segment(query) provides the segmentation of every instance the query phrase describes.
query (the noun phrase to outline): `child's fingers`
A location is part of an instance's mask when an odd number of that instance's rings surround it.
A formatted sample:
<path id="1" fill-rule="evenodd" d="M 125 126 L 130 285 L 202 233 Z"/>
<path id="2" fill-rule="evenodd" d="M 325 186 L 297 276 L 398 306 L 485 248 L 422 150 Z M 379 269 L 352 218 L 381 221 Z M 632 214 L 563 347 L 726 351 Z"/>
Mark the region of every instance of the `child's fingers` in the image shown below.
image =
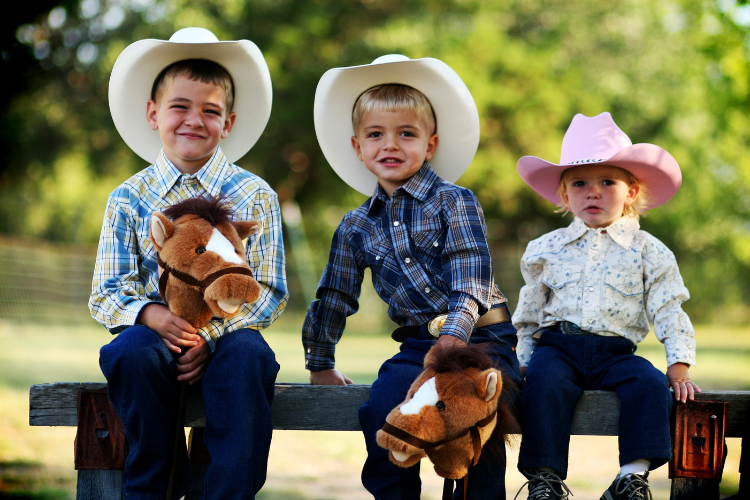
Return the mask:
<path id="1" fill-rule="evenodd" d="M 167 348 L 171 351 L 175 353 L 180 353 L 181 351 L 180 347 L 179 347 L 175 345 L 166 338 L 165 337 L 161 337 L 163 342 Z"/>

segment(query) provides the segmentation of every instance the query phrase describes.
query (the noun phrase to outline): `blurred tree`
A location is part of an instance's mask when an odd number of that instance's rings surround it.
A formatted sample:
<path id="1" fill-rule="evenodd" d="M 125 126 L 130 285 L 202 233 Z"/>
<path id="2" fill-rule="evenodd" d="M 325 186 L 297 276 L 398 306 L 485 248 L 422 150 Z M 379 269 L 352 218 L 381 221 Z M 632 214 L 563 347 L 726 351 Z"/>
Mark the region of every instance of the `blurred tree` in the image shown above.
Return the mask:
<path id="1" fill-rule="evenodd" d="M 695 321 L 748 319 L 750 240 L 748 231 L 750 156 L 746 146 L 750 135 L 747 32 L 750 21 L 748 5 L 730 0 L 624 0 L 615 3 L 603 0 L 363 0 L 347 2 L 330 0 L 208 0 L 199 3 L 182 0 L 127 0 L 106 4 L 97 0 L 74 0 L 16 29 L 16 42 L 37 58 L 33 71 L 41 76 L 24 83 L 26 91 L 12 94 L 4 120 L 15 125 L 0 176 L 0 232 L 83 242 L 96 241 L 106 196 L 119 182 L 146 165 L 121 142 L 110 120 L 106 96 L 108 74 L 123 47 L 141 38 L 167 38 L 178 28 L 198 25 L 212 30 L 221 40 L 247 38 L 258 44 L 268 61 L 274 86 L 274 106 L 269 124 L 259 144 L 237 163 L 269 180 L 283 201 L 292 200 L 300 206 L 318 276 L 324 263 L 333 230 L 345 212 L 361 204 L 365 198 L 348 187 L 329 168 L 317 145 L 312 119 L 314 92 L 321 74 L 333 67 L 365 64 L 384 53 L 400 52 L 411 57 L 436 57 L 450 64 L 464 79 L 478 104 L 482 128 L 480 148 L 471 170 L 458 182 L 475 190 L 485 210 L 500 286 L 514 300 L 519 284 L 518 259 L 527 241 L 568 222 L 524 185 L 515 171 L 516 160 L 526 154 L 557 161 L 563 135 L 575 112 L 593 115 L 608 110 L 634 142 L 653 142 L 673 153 L 683 169 L 684 184 L 676 198 L 643 219 L 642 225 L 674 250 L 693 298 L 686 307 Z"/>

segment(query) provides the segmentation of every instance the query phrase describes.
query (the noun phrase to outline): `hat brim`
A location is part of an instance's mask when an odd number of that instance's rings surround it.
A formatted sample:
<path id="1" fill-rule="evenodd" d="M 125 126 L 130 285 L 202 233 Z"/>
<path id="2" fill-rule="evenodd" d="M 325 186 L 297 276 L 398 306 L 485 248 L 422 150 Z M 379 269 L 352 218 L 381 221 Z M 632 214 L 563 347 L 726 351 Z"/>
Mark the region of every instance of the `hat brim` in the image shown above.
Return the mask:
<path id="1" fill-rule="evenodd" d="M 475 102 L 464 82 L 448 65 L 434 58 L 419 59 L 332 69 L 324 74 L 317 87 L 314 105 L 314 120 L 316 132 L 321 149 L 332 168 L 351 187 L 367 196 L 371 196 L 378 180 L 359 159 L 351 145 L 351 138 L 354 134 L 352 127 L 352 111 L 356 100 L 366 90 L 379 84 L 398 84 L 410 86 L 422 92 L 430 102 L 436 115 L 439 146 L 430 162 L 437 175 L 451 182 L 458 180 L 468 168 L 476 153 L 479 141 L 479 117 Z"/>
<path id="2" fill-rule="evenodd" d="M 111 73 L 109 88 L 110 111 L 115 125 L 122 138 L 133 151 L 149 163 L 154 162 L 162 147 L 160 135 L 147 125 L 146 108 L 155 79 L 163 69 L 173 63 L 188 59 L 206 59 L 217 63 L 227 70 L 233 81 L 235 92 L 233 110 L 237 114 L 231 134 L 219 143 L 229 162 L 237 161 L 255 144 L 264 130 L 270 116 L 272 101 L 272 93 L 270 73 L 262 53 L 253 42 L 246 40 L 205 43 L 183 43 L 152 39 L 146 39 L 135 42 L 127 47 L 118 58 Z"/>
<path id="3" fill-rule="evenodd" d="M 653 208 L 668 202 L 679 190 L 682 180 L 681 172 L 678 164 L 672 155 L 662 148 L 652 144 L 641 143 L 627 147 L 608 159 L 571 164 L 555 164 L 537 157 L 529 156 L 522 157 L 517 164 L 517 170 L 524 181 L 539 195 L 556 205 L 561 206 L 562 202 L 558 194 L 561 173 L 570 168 L 588 165 L 608 165 L 622 168 L 630 172 L 650 194 L 650 202 L 647 208 Z"/>

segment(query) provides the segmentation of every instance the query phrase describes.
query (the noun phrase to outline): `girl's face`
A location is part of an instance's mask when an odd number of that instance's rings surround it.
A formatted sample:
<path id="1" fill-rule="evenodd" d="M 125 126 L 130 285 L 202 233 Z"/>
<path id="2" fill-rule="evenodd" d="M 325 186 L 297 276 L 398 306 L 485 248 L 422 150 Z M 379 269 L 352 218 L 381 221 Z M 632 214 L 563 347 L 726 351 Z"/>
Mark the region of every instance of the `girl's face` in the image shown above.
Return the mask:
<path id="1" fill-rule="evenodd" d="M 597 164 L 574 167 L 565 171 L 564 175 L 565 191 L 562 195 L 563 201 L 567 209 L 582 220 L 588 226 L 594 228 L 602 228 L 610 225 L 621 217 L 625 206 L 632 204 L 640 191 L 640 187 L 636 184 L 630 185 L 625 173 L 622 169 L 606 165 Z"/>

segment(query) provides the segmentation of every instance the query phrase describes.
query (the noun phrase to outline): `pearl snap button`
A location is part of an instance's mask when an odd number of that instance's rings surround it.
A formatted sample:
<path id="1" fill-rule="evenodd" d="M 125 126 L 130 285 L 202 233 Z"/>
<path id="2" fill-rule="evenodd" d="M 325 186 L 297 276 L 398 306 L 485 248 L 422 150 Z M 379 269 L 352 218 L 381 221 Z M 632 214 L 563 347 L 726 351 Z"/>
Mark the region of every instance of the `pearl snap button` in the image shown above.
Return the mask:
<path id="1" fill-rule="evenodd" d="M 593 286 L 592 288 L 591 286 L 589 289 L 589 292 L 593 292 L 594 290 Z"/>
<path id="2" fill-rule="evenodd" d="M 438 241 L 435 241 L 433 244 L 433 246 L 437 247 L 439 245 Z"/>
<path id="3" fill-rule="evenodd" d="M 428 293 L 432 290 L 428 287 L 427 287 L 424 289 L 425 293 Z"/>
<path id="4" fill-rule="evenodd" d="M 405 261 L 407 264 L 411 262 L 411 259 L 410 258 L 406 258 Z"/>
<path id="5" fill-rule="evenodd" d="M 381 257 L 380 256 L 376 256 L 375 258 L 376 262 L 378 259 L 379 261 Z"/>
<path id="6" fill-rule="evenodd" d="M 589 319 L 588 322 L 589 324 L 593 324 L 594 322 L 594 320 L 593 319 Z"/>
<path id="7" fill-rule="evenodd" d="M 399 226 L 400 222 L 399 224 L 399 221 L 395 221 L 394 224 L 394 226 Z"/>
<path id="8" fill-rule="evenodd" d="M 627 290 L 626 291 L 630 293 L 632 290 L 633 289 L 629 287 L 625 289 Z"/>

